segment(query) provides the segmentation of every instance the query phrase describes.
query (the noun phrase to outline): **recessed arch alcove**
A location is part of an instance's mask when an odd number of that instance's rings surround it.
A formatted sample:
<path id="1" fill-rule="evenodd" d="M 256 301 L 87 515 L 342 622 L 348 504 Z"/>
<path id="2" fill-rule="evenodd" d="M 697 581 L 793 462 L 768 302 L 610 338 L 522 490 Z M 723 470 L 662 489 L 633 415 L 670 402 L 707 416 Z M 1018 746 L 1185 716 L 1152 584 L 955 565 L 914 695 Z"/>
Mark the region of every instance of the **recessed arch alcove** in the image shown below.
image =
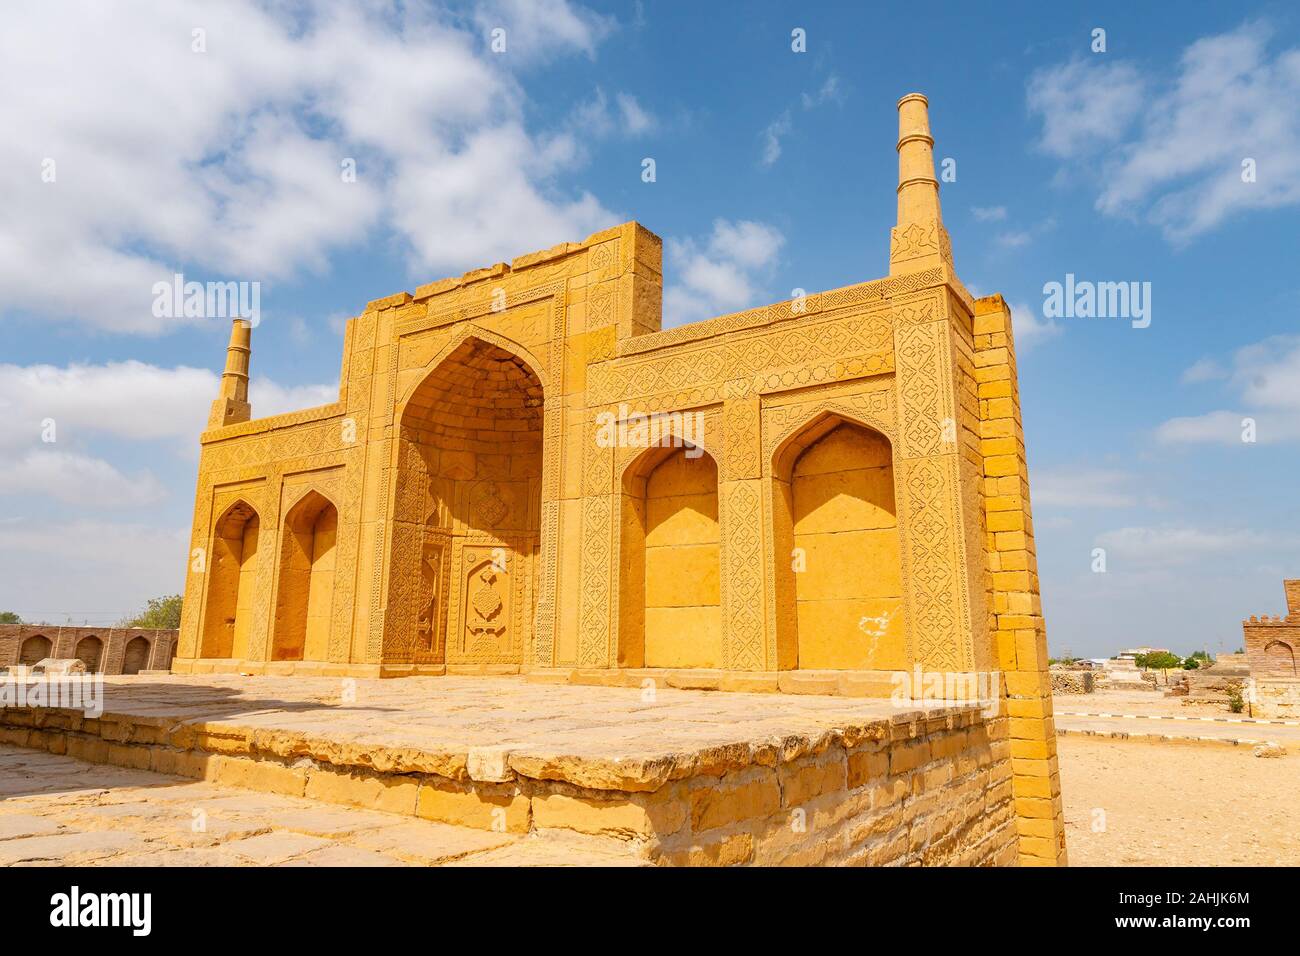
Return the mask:
<path id="1" fill-rule="evenodd" d="M 310 490 L 293 506 L 284 517 L 276 598 L 275 627 L 273 636 L 271 660 L 327 661 L 333 601 L 338 513 L 334 504 L 318 491 Z"/>
<path id="2" fill-rule="evenodd" d="M 1281 640 L 1273 640 L 1264 646 L 1264 655 L 1270 666 L 1282 675 L 1292 677 L 1297 676 L 1297 669 L 1294 650 L 1289 643 Z"/>
<path id="3" fill-rule="evenodd" d="M 624 471 L 621 484 L 618 665 L 626 667 L 721 668 L 723 661 L 723 639 L 720 600 L 720 532 L 718 502 L 718 469 L 715 459 L 701 447 L 670 439 L 641 453 Z"/>
<path id="4" fill-rule="evenodd" d="M 125 645 L 121 673 L 125 675 L 135 675 L 147 668 L 152 647 L 150 641 L 142 636 L 135 636 Z"/>
<path id="5" fill-rule="evenodd" d="M 89 635 L 82 638 L 77 642 L 74 653 L 76 658 L 82 661 L 88 673 L 96 673 L 102 669 L 103 657 L 103 642 L 98 636 Z"/>
<path id="6" fill-rule="evenodd" d="M 42 660 L 51 656 L 52 643 L 45 635 L 34 635 L 26 638 L 21 645 L 18 664 L 29 666 L 37 664 Z"/>
<path id="7" fill-rule="evenodd" d="M 256 579 L 260 522 L 257 512 L 245 501 L 239 500 L 228 507 L 216 523 L 208 559 L 208 583 L 200 657 L 219 659 L 245 659 L 248 654 L 248 639 L 253 617 L 253 596 Z"/>
<path id="8" fill-rule="evenodd" d="M 891 443 L 879 430 L 830 410 L 817 415 L 779 445 L 772 460 L 774 560 L 778 604 L 788 609 L 777 621 L 781 668 L 811 669 L 905 670 L 908 666 L 900 549 Z"/>

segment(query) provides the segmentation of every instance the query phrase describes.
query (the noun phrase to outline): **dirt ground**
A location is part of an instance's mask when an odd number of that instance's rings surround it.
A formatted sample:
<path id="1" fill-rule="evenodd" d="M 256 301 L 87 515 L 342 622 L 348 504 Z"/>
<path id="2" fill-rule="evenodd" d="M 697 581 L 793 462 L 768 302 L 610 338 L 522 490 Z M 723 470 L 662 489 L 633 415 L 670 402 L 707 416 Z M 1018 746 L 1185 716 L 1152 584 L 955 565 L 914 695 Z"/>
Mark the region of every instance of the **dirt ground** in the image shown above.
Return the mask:
<path id="1" fill-rule="evenodd" d="M 1300 828 L 1295 821 L 1300 808 L 1300 757 L 1292 746 L 1287 756 L 1274 759 L 1255 758 L 1249 748 L 1138 743 L 1067 736 L 1057 739 L 1070 864 L 1074 866 L 1275 865 L 1300 866 Z"/>

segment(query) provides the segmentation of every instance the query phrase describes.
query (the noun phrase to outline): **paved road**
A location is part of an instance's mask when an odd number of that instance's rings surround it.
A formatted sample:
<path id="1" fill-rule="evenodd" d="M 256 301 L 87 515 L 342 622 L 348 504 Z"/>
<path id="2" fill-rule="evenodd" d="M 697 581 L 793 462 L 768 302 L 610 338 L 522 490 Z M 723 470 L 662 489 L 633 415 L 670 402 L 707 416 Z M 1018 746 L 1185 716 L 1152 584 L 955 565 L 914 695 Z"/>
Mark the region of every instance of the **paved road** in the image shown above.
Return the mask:
<path id="1" fill-rule="evenodd" d="M 1075 732 L 1092 732 L 1100 734 L 1125 733 L 1135 735 L 1209 738 L 1255 742 L 1274 741 L 1293 749 L 1300 748 L 1300 727 L 1249 721 L 1232 722 L 1146 715 L 1077 716 L 1061 707 L 1058 702 L 1055 719 L 1058 729 Z"/>

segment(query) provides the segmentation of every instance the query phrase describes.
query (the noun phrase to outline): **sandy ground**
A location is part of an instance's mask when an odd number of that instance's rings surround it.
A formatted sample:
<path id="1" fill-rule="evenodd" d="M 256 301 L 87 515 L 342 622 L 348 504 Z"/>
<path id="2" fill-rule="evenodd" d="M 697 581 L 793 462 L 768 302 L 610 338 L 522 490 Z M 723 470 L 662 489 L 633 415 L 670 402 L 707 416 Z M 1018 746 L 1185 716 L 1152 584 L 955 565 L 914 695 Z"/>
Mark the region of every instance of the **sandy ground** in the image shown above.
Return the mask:
<path id="1" fill-rule="evenodd" d="M 1066 735 L 1057 741 L 1071 866 L 1278 865 L 1300 866 L 1300 757 L 1293 746 L 1287 756 L 1275 759 L 1256 758 L 1248 748 L 1112 741 Z"/>

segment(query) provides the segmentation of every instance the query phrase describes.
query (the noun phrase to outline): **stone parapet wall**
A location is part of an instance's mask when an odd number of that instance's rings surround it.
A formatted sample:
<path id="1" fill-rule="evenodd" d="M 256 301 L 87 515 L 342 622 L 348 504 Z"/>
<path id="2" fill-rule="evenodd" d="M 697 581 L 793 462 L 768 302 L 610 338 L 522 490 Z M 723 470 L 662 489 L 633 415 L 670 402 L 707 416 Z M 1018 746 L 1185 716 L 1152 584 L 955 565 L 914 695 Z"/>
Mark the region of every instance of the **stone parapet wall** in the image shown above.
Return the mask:
<path id="1" fill-rule="evenodd" d="M 1072 671 L 1052 670 L 1050 676 L 1052 691 L 1054 695 L 1077 695 L 1093 693 L 1095 688 L 1095 678 L 1093 673 L 1089 671 Z"/>
<path id="2" fill-rule="evenodd" d="M 494 746 L 434 752 L 357 741 L 309 739 L 295 732 L 109 713 L 91 720 L 72 710 L 11 708 L 0 713 L 0 741 L 88 760 L 473 827 L 518 833 L 574 833 L 623 841 L 632 854 L 661 865 L 1015 865 L 1018 856 L 1017 813 L 1050 832 L 1053 818 L 1013 797 L 1008 718 L 988 719 L 974 706 L 902 712 L 811 736 L 800 734 L 643 760 L 566 756 Z"/>

